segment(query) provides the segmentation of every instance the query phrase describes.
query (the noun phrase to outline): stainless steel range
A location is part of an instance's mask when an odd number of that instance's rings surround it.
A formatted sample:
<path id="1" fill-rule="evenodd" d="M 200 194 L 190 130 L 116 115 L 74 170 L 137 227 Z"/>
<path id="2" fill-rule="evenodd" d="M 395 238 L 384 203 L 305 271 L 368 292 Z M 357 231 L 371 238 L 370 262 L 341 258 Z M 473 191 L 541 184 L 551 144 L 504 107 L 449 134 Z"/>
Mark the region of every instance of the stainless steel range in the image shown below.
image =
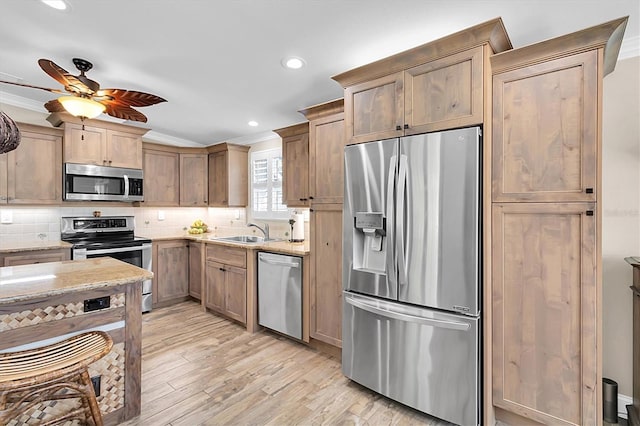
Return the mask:
<path id="1" fill-rule="evenodd" d="M 126 262 L 147 270 L 152 271 L 152 245 L 151 240 L 134 236 L 135 224 L 133 216 L 111 216 L 107 217 L 61 217 L 61 240 L 68 242 L 73 244 L 72 253 L 72 259 L 77 260 L 107 256 Z M 149 312 L 152 308 L 152 280 L 144 280 L 142 288 L 142 312 Z"/>

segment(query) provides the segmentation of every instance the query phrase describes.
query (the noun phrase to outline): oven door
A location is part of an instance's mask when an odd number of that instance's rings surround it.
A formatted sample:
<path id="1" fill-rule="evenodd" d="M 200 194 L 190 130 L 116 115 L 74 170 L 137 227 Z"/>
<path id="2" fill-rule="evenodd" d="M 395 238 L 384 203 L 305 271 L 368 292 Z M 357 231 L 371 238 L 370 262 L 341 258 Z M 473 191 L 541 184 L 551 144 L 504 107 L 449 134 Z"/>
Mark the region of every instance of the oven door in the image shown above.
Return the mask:
<path id="1" fill-rule="evenodd" d="M 72 250 L 72 259 L 79 260 L 100 257 L 111 257 L 147 270 L 152 272 L 152 244 L 148 243 L 144 243 L 138 246 L 113 248 L 95 249 L 90 249 L 82 248 Z M 152 301 L 152 280 L 144 280 L 142 287 L 142 311 L 147 312 L 151 311 Z"/>

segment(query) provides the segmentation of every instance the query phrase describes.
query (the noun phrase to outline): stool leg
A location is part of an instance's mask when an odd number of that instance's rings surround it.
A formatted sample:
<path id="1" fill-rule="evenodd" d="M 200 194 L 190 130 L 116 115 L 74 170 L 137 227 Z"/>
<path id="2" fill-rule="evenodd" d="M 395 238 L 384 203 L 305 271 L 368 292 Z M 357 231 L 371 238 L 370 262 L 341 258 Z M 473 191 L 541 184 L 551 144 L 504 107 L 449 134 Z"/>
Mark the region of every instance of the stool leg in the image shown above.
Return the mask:
<path id="1" fill-rule="evenodd" d="M 87 391 L 85 394 L 87 394 L 86 400 L 88 404 L 95 426 L 103 426 L 102 418 L 100 410 L 97 401 L 91 380 L 87 370 L 85 369 L 81 374 L 82 381 Z"/>

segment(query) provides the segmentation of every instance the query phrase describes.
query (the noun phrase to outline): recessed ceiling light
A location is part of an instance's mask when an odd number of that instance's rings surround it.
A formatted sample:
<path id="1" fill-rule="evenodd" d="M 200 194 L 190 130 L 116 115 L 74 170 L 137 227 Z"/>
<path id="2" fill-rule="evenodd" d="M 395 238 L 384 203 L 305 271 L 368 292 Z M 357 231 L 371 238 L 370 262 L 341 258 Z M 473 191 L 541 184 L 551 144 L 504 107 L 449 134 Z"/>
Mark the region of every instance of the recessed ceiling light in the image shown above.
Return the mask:
<path id="1" fill-rule="evenodd" d="M 285 68 L 294 69 L 298 69 L 302 68 L 305 64 L 304 60 L 298 57 L 287 57 L 282 60 L 282 64 Z"/>
<path id="2" fill-rule="evenodd" d="M 258 122 L 251 120 L 253 121 L 249 121 L 248 124 L 249 126 L 254 127 L 258 126 Z"/>
<path id="3" fill-rule="evenodd" d="M 67 3 L 63 0 L 41 0 L 43 3 L 55 9 L 59 10 L 63 10 L 67 9 Z"/>

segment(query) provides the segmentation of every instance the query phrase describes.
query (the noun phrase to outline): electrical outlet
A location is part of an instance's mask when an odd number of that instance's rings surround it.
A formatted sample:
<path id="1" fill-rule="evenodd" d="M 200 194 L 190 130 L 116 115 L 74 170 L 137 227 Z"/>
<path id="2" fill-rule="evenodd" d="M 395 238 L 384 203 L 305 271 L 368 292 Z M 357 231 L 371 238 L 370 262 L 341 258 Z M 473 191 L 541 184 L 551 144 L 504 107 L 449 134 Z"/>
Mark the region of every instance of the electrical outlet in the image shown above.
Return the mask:
<path id="1" fill-rule="evenodd" d="M 0 223 L 6 224 L 10 224 L 14 222 L 13 221 L 12 210 L 1 210 L 0 213 Z"/>
<path id="2" fill-rule="evenodd" d="M 159 210 L 158 213 L 158 221 L 164 221 L 165 219 L 165 212 L 161 210 Z"/>
<path id="3" fill-rule="evenodd" d="M 91 381 L 94 389 L 95 395 L 96 397 L 100 396 L 101 384 L 101 376 L 95 376 L 91 378 Z"/>

